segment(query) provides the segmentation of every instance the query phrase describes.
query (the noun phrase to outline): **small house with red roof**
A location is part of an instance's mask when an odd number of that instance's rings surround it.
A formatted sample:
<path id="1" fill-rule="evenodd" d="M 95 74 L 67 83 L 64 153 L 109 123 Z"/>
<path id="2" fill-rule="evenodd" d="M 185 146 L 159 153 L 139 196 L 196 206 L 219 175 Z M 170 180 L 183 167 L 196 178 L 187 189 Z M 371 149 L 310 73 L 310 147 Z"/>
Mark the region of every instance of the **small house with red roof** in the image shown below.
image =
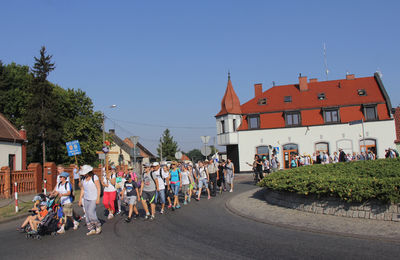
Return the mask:
<path id="1" fill-rule="evenodd" d="M 389 147 L 393 148 L 396 135 L 395 127 L 390 100 L 378 73 L 371 77 L 356 78 L 352 73 L 344 79 L 325 81 L 320 81 L 301 76 L 297 84 L 275 86 L 263 92 L 262 84 L 254 84 L 254 98 L 240 105 L 240 101 L 235 92 L 229 75 L 226 91 L 221 103 L 221 111 L 216 115 L 218 144 L 226 146 L 227 157 L 232 159 L 239 171 L 250 171 L 251 167 L 245 162 L 252 163 L 255 154 L 263 155 L 268 157 L 272 154 L 276 154 L 281 163 L 281 167 L 287 168 L 292 154 L 310 154 L 324 152 L 331 154 L 341 148 L 347 153 L 359 153 L 370 149 L 380 158 L 384 158 L 385 150 Z"/>
<path id="2" fill-rule="evenodd" d="M 18 171 L 26 169 L 26 147 L 27 143 L 26 132 L 24 129 L 18 130 L 15 127 L 4 115 L 0 113 L 0 168 L 4 166 L 8 166 L 12 170 L 18 170 Z"/>

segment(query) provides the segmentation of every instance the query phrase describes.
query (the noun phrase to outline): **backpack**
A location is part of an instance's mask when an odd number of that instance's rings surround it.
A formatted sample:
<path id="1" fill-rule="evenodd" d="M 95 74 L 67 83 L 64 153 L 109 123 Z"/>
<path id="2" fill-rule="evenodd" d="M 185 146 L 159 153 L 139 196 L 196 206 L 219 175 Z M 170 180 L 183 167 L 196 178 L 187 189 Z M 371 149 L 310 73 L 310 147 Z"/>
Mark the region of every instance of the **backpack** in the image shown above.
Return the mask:
<path id="1" fill-rule="evenodd" d="M 103 195 L 103 191 L 104 189 L 102 184 L 100 180 L 99 179 L 100 189 L 100 197 L 104 196 Z M 94 176 L 96 175 L 93 175 L 92 178 L 93 183 L 95 184 Z"/>
<path id="2" fill-rule="evenodd" d="M 67 192 L 67 182 L 70 186 L 70 190 L 71 194 L 69 195 L 71 202 L 72 203 L 75 199 L 75 197 L 72 186 L 67 180 L 65 183 L 65 189 Z M 59 188 L 61 184 L 61 182 L 59 182 L 58 187 Z"/>

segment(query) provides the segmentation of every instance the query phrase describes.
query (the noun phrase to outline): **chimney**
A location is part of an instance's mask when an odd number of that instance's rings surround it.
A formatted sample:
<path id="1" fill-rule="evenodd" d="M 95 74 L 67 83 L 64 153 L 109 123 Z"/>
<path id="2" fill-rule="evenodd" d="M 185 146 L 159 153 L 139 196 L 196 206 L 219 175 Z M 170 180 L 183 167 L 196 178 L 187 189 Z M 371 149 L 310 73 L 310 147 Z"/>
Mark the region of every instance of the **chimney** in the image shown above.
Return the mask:
<path id="1" fill-rule="evenodd" d="M 22 160 L 22 165 L 21 170 L 26 170 L 26 162 L 27 144 L 27 138 L 26 131 L 22 125 L 21 130 L 19 130 L 20 137 L 24 140 L 22 144 L 22 152 L 21 150 L 22 155 L 21 162 Z"/>
<path id="2" fill-rule="evenodd" d="M 317 78 L 313 78 L 309 80 L 309 83 L 313 83 L 318 82 L 318 79 Z"/>
<path id="3" fill-rule="evenodd" d="M 346 80 L 351 80 L 355 79 L 355 75 L 353 74 L 347 74 L 346 76 Z"/>
<path id="4" fill-rule="evenodd" d="M 307 91 L 308 89 L 307 77 L 305 76 L 301 76 L 301 75 L 300 73 L 299 80 L 299 85 L 300 91 Z"/>
<path id="5" fill-rule="evenodd" d="M 260 83 L 258 84 L 254 84 L 255 96 L 256 97 L 260 96 L 261 95 L 263 91 L 262 90 L 262 84 Z"/>

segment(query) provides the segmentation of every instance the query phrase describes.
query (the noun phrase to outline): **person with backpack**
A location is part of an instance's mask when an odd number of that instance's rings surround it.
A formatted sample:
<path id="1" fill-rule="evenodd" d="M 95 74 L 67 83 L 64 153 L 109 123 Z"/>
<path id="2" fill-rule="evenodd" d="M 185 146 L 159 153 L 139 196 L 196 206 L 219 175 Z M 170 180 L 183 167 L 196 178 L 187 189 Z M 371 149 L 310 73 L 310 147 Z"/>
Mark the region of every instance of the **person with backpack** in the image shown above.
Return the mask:
<path id="1" fill-rule="evenodd" d="M 74 199 L 72 185 L 66 180 L 69 178 L 69 174 L 63 171 L 60 175 L 60 181 L 57 185 L 52 195 L 55 196 L 60 196 L 60 203 L 62 207 L 63 213 L 63 215 L 62 224 L 60 228 L 56 233 L 61 234 L 65 233 L 65 227 L 67 223 L 68 219 L 69 220 L 74 224 L 74 230 L 78 229 L 79 223 L 80 222 L 78 222 L 72 218 L 73 214 L 73 205 L 72 203 Z"/>
<path id="2" fill-rule="evenodd" d="M 115 209 L 115 203 L 117 192 L 116 187 L 115 189 L 116 181 L 116 173 L 115 168 L 116 167 L 112 166 L 111 172 L 104 173 L 103 179 L 102 182 L 102 186 L 104 187 L 103 196 L 103 201 L 104 207 L 108 210 L 109 214 L 108 215 L 108 219 L 112 219 L 114 217 Z"/>
<path id="3" fill-rule="evenodd" d="M 165 213 L 164 212 L 166 200 L 165 185 L 166 178 L 170 177 L 169 176 L 167 171 L 167 173 L 164 172 L 162 168 L 160 168 L 160 164 L 157 162 L 153 162 L 152 166 L 154 175 L 155 175 L 158 180 L 158 185 L 159 189 L 156 193 L 155 202 L 159 201 L 159 202 L 161 205 L 160 215 L 161 214 Z"/>
<path id="4" fill-rule="evenodd" d="M 100 198 L 101 190 L 99 178 L 92 172 L 93 167 L 89 165 L 85 165 L 81 167 L 80 175 L 85 177 L 84 178 L 81 185 L 81 192 L 79 202 L 79 206 L 84 207 L 86 223 L 89 231 L 86 235 L 88 236 L 101 233 L 101 224 L 97 217 L 96 209 L 96 205 L 100 204 Z"/>
<path id="5" fill-rule="evenodd" d="M 218 169 L 216 165 L 216 162 L 213 160 L 210 161 L 206 160 L 207 168 L 207 169 L 209 173 L 210 182 L 209 183 L 209 187 L 211 195 L 211 196 L 215 197 L 216 196 L 217 186 L 217 173 Z"/>
<path id="6" fill-rule="evenodd" d="M 126 200 L 129 206 L 129 211 L 128 216 L 125 220 L 128 224 L 131 220 L 133 211 L 135 214 L 135 218 L 140 215 L 136 206 L 138 200 L 140 201 L 140 197 L 138 198 L 138 196 L 139 192 L 137 183 L 133 180 L 132 181 L 131 175 L 127 174 L 126 176 L 126 180 L 124 183 L 124 187 L 122 192 L 120 193 L 122 194 L 121 198 L 124 199 L 124 195 L 126 191 Z"/>
<path id="7" fill-rule="evenodd" d="M 150 171 L 150 164 L 147 163 L 143 165 L 144 167 L 144 171 L 143 180 L 141 184 L 140 193 L 142 205 L 146 213 L 145 220 L 150 219 L 150 220 L 154 220 L 155 216 L 155 210 L 156 206 L 155 201 L 155 197 L 156 191 L 160 191 L 159 190 L 158 180 L 153 172 Z M 151 217 L 150 214 L 149 209 L 147 203 L 149 203 L 151 208 Z"/>
<path id="8" fill-rule="evenodd" d="M 199 174 L 198 179 L 198 195 L 196 199 L 198 202 L 200 199 L 203 186 L 207 190 L 208 198 L 209 199 L 211 199 L 210 195 L 210 191 L 208 187 L 209 178 L 209 174 L 206 166 L 204 166 L 203 162 L 200 161 L 198 164 L 198 170 Z"/>
<path id="9" fill-rule="evenodd" d="M 174 209 L 178 209 L 180 208 L 179 199 L 178 195 L 180 190 L 182 186 L 182 179 L 181 172 L 179 168 L 177 168 L 178 164 L 175 160 L 171 164 L 171 168 L 169 172 L 170 185 L 170 189 L 171 189 L 174 195 L 174 200 L 172 208 L 174 211 Z"/>

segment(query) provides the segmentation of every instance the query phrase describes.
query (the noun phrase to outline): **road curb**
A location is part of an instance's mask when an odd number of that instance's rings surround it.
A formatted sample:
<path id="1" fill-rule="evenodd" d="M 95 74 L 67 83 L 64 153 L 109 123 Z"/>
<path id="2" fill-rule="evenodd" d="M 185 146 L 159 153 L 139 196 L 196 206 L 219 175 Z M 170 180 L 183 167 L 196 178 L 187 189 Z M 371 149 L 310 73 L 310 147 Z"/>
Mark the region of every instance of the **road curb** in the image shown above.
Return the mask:
<path id="1" fill-rule="evenodd" d="M 400 244 L 400 239 L 397 239 L 380 236 L 372 236 L 356 234 L 351 233 L 337 232 L 327 230 L 312 228 L 302 228 L 304 227 L 289 224 L 285 224 L 268 220 L 258 218 L 253 216 L 249 214 L 246 214 L 242 212 L 237 208 L 233 205 L 232 201 L 241 194 L 239 194 L 230 198 L 225 202 L 225 206 L 229 212 L 244 218 L 257 222 L 269 225 L 287 229 L 305 232 L 312 233 L 328 235 L 332 235 L 336 236 L 370 240 L 390 242 Z M 257 191 L 262 188 L 256 188 L 246 192 Z M 296 212 L 295 210 L 292 211 Z"/>

